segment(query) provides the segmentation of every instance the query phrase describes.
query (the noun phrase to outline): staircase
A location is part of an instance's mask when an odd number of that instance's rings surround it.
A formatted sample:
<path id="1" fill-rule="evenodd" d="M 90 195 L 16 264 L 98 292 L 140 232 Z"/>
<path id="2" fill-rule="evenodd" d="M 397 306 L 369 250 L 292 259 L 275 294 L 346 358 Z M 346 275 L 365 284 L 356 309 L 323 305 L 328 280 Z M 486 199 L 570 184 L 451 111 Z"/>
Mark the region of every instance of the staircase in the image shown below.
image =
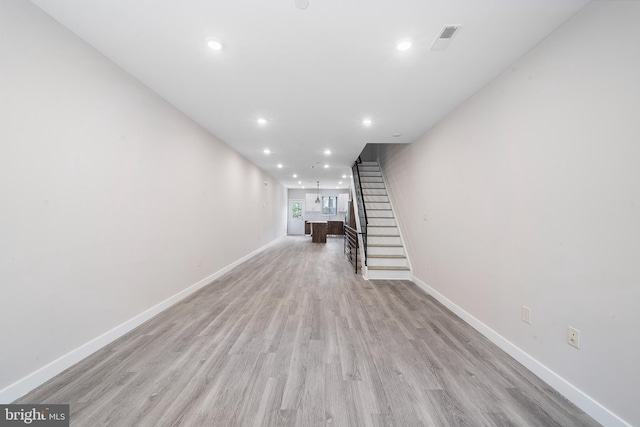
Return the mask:
<path id="1" fill-rule="evenodd" d="M 411 273 L 408 261 L 400 234 L 388 196 L 382 175 L 377 162 L 363 162 L 358 165 L 363 196 L 368 220 L 367 233 L 367 272 L 365 277 L 369 279 L 388 279 L 411 280 Z"/>

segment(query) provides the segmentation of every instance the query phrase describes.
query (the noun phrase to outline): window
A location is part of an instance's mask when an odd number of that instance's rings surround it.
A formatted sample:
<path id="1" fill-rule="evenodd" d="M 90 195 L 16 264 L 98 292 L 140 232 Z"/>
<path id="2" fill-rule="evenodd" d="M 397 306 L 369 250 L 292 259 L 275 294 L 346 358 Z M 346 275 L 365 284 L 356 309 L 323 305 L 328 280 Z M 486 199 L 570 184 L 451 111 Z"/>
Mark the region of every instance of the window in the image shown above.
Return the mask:
<path id="1" fill-rule="evenodd" d="M 322 214 L 325 215 L 337 215 L 337 197 L 322 197 Z"/>
<path id="2" fill-rule="evenodd" d="M 294 202 L 291 204 L 292 208 L 291 217 L 294 219 L 301 219 L 303 218 L 302 213 L 302 203 L 300 202 Z"/>

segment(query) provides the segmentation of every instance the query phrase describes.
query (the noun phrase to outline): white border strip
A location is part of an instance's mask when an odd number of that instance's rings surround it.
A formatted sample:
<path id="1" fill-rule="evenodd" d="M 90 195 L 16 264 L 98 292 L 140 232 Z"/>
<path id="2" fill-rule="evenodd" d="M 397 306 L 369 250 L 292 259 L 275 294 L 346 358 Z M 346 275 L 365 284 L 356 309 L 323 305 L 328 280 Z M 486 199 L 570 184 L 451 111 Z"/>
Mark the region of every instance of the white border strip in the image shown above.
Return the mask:
<path id="1" fill-rule="evenodd" d="M 174 295 L 125 322 L 75 349 L 10 385 L 0 391 L 0 404 L 6 404 L 11 403 L 65 370 L 122 336 L 171 306 L 209 284 L 232 269 L 282 240 L 286 236 L 282 236 L 241 258 Z"/>
<path id="2" fill-rule="evenodd" d="M 560 393 L 586 413 L 604 426 L 619 427 L 633 427 L 592 398 L 519 348 L 505 338 L 457 305 L 446 297 L 413 275 L 411 280 L 425 292 L 432 296 L 442 304 L 499 347 Z"/>

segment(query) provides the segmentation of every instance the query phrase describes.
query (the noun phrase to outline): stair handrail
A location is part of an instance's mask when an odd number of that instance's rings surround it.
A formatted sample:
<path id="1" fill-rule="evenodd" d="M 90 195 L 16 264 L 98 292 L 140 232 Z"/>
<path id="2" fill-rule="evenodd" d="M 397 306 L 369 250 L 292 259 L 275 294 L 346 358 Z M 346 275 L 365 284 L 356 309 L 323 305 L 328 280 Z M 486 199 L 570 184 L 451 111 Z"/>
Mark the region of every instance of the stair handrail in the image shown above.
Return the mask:
<path id="1" fill-rule="evenodd" d="M 365 267 L 367 264 L 367 231 L 368 221 L 364 199 L 364 195 L 361 180 L 358 164 L 362 162 L 361 157 L 357 157 L 359 158 L 354 162 L 352 169 L 354 172 L 354 178 L 357 177 L 358 182 L 359 194 L 356 188 L 356 197 L 359 197 L 359 201 L 361 202 L 358 206 L 358 208 L 362 207 L 362 212 L 364 216 L 364 225 L 361 220 L 360 225 L 362 229 L 361 235 L 363 240 L 364 262 Z"/>

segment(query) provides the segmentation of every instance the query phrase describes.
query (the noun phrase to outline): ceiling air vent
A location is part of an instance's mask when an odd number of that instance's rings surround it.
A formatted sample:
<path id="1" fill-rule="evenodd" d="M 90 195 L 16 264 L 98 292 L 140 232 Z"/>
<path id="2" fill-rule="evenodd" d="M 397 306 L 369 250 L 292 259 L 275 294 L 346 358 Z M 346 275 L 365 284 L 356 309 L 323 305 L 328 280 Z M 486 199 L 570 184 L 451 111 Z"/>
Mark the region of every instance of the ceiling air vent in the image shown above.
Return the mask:
<path id="1" fill-rule="evenodd" d="M 456 35 L 461 27 L 462 26 L 445 26 L 442 30 L 438 38 L 434 42 L 431 47 L 431 50 L 445 50 L 450 43 L 452 38 Z"/>

